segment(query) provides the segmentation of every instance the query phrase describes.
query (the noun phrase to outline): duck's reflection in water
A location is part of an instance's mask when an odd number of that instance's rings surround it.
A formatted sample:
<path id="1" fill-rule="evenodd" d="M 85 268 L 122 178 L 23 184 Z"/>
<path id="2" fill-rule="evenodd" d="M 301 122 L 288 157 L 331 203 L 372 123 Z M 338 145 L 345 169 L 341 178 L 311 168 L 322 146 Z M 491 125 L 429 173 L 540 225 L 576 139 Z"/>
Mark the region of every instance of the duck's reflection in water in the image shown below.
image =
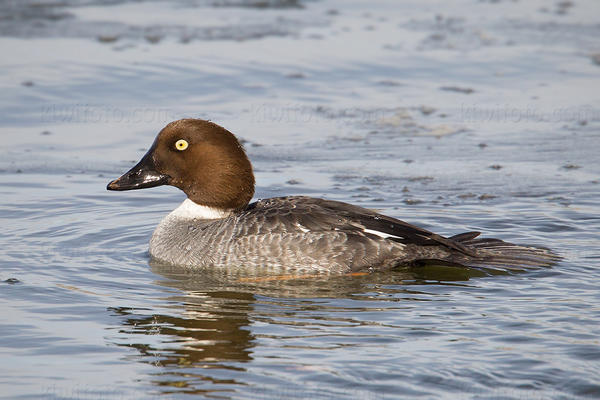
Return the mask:
<path id="1" fill-rule="evenodd" d="M 429 300 L 434 293 L 422 286 L 423 291 L 416 290 L 415 284 L 439 283 L 444 280 L 445 284 L 464 285 L 469 278 L 486 274 L 479 271 L 442 267 L 435 269 L 420 268 L 365 275 L 316 277 L 306 276 L 297 277 L 269 275 L 267 270 L 261 277 L 260 271 L 252 274 L 212 269 L 201 270 L 169 266 L 150 261 L 152 271 L 163 277 L 156 282 L 165 289 L 157 295 L 153 308 L 118 307 L 109 310 L 121 319 L 122 327 L 116 345 L 137 348 L 143 362 L 159 367 L 149 378 L 161 394 L 186 393 L 230 397 L 242 385 L 251 385 L 261 381 L 261 376 L 254 376 L 248 364 L 253 360 L 253 349 L 257 343 L 257 329 L 250 325 L 258 323 L 281 323 L 281 313 L 325 313 L 330 312 L 318 299 L 331 299 L 376 301 L 395 297 L 399 300 Z M 345 303 L 355 311 L 356 302 Z M 137 355 L 134 360 L 141 361 Z"/>
<path id="2" fill-rule="evenodd" d="M 196 279 L 184 270 L 165 269 L 153 264 L 151 269 L 167 278 L 158 282 L 174 295 L 168 296 L 163 292 L 159 294 L 163 303 L 153 308 L 134 309 L 126 307 L 112 308 L 110 312 L 120 316 L 123 326 L 117 345 L 136 348 L 142 357 L 142 361 L 160 368 L 150 378 L 161 394 L 231 392 L 233 385 L 243 384 L 244 364 L 252 359 L 252 349 L 255 338 L 248 326 L 255 299 L 252 293 L 240 291 L 224 290 L 207 281 Z"/>

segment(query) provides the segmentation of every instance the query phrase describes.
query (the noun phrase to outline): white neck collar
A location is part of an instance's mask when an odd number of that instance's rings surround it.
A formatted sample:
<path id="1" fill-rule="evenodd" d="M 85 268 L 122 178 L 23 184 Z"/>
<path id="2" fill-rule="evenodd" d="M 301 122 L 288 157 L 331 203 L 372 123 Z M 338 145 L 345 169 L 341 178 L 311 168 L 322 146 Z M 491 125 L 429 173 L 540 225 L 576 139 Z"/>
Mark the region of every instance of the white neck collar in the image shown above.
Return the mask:
<path id="1" fill-rule="evenodd" d="M 216 208 L 200 205 L 189 199 L 184 200 L 182 204 L 170 213 L 171 216 L 183 219 L 219 219 L 224 218 L 232 214 L 233 210 Z"/>

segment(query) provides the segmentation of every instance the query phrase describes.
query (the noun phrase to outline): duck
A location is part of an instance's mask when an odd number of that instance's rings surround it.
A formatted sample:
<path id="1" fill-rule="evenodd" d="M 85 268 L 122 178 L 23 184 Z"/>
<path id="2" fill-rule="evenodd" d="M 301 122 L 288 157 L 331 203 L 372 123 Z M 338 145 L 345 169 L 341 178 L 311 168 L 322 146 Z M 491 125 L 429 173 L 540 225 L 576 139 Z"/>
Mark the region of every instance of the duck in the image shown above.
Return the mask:
<path id="1" fill-rule="evenodd" d="M 150 239 L 149 252 L 152 259 L 162 263 L 193 268 L 205 267 L 241 269 L 245 270 L 264 269 L 283 272 L 346 273 L 378 271 L 404 267 L 416 267 L 432 263 L 462 267 L 502 269 L 508 271 L 552 265 L 559 257 L 549 249 L 514 244 L 497 239 L 479 237 L 481 232 L 467 232 L 447 237 L 366 208 L 339 201 L 303 196 L 291 196 L 262 199 L 253 202 L 255 180 L 252 165 L 242 145 L 235 135 L 220 125 L 206 120 L 189 118 L 171 122 L 162 129 L 147 152 L 135 166 L 118 178 L 108 183 L 107 189 L 113 191 L 134 190 L 169 185 L 180 188 L 188 197 L 158 224 Z"/>

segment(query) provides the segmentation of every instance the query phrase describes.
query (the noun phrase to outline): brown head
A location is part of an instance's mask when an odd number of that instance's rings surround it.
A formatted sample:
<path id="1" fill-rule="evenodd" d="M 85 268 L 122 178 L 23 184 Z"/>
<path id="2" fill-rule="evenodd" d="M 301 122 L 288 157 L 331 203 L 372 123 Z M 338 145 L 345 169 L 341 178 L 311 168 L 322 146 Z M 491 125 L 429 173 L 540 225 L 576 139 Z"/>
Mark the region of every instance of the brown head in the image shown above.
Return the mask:
<path id="1" fill-rule="evenodd" d="M 208 121 L 197 119 L 183 119 L 170 123 L 159 133 L 150 149 L 136 166 L 119 178 L 109 183 L 107 190 L 132 190 L 168 184 L 179 188 L 185 192 L 190 200 L 200 205 L 229 210 L 236 210 L 246 207 L 254 193 L 254 178 L 251 165 L 240 143 L 233 134 L 220 126 Z"/>

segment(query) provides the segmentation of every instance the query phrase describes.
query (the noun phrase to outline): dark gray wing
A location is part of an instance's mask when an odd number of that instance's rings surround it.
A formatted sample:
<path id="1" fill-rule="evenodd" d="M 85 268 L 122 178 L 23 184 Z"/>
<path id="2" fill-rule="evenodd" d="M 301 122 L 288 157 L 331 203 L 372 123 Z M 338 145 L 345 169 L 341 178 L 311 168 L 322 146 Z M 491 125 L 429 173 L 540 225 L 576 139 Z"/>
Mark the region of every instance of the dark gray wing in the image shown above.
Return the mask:
<path id="1" fill-rule="evenodd" d="M 261 225 L 270 229 L 296 231 L 301 228 L 315 232 L 337 230 L 362 235 L 375 239 L 382 238 L 407 245 L 411 244 L 421 246 L 443 246 L 467 255 L 474 256 L 474 252 L 451 238 L 447 238 L 397 219 L 377 213 L 367 209 L 342 202 L 301 196 L 291 196 L 263 200 L 250 204 L 245 211 L 269 220 L 268 224 Z M 461 235 L 476 237 L 479 232 L 470 232 Z"/>

